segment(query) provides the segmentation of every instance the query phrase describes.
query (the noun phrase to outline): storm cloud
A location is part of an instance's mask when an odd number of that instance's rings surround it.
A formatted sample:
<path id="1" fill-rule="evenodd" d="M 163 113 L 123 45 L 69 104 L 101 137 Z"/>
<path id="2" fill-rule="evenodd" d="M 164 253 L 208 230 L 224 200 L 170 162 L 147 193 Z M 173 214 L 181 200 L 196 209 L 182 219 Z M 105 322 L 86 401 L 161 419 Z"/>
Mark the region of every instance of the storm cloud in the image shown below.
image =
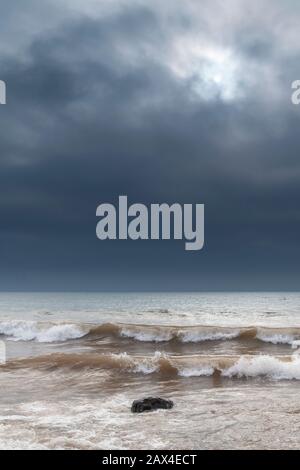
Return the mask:
<path id="1" fill-rule="evenodd" d="M 93 0 L 49 1 L 25 0 L 21 5 L 14 0 L 1 7 L 0 32 L 0 78 L 7 84 L 7 104 L 0 107 L 0 290 L 295 290 L 299 289 L 300 177 L 299 142 L 300 108 L 291 103 L 291 82 L 299 78 L 300 45 L 299 41 L 300 9 L 298 2 L 290 1 L 193 1 L 168 0 L 157 2 L 116 0 L 97 2 Z M 96 237 L 96 207 L 103 202 L 116 203 L 121 194 L 128 195 L 129 201 L 147 204 L 160 202 L 205 203 L 205 248 L 198 252 L 188 253 L 183 250 L 181 241 L 99 241 Z"/>

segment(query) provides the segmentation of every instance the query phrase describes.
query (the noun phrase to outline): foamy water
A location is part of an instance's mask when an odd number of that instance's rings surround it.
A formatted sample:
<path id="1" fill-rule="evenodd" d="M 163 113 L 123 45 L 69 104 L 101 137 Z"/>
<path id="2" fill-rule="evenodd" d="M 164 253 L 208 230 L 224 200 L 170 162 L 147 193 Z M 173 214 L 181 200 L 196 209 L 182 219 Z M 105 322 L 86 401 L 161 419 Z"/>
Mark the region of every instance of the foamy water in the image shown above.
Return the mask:
<path id="1" fill-rule="evenodd" d="M 0 367 L 0 448 L 65 448 L 110 449 L 147 448 L 151 449 L 268 448 L 297 448 L 300 437 L 298 422 L 300 375 L 300 295 L 294 293 L 220 294 L 0 294 L 0 339 L 6 342 L 7 362 Z M 158 395 L 175 400 L 175 409 L 136 416 L 129 411 L 132 400 L 150 395 Z"/>

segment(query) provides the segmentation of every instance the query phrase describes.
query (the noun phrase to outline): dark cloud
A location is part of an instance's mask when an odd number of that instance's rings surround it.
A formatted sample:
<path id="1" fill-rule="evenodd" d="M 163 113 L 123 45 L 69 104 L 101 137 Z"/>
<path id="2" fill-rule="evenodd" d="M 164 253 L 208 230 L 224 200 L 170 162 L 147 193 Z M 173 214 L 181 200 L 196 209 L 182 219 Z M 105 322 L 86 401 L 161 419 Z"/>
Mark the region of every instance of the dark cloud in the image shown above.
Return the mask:
<path id="1" fill-rule="evenodd" d="M 58 290 L 136 290 L 298 289 L 300 252 L 298 242 L 300 220 L 298 207 L 300 167 L 297 151 L 299 131 L 299 111 L 290 104 L 290 82 L 297 78 L 297 48 L 278 51 L 259 25 L 247 35 L 238 25 L 233 25 L 224 47 L 230 47 L 239 65 L 235 75 L 226 79 L 225 88 L 235 83 L 236 92 L 228 100 L 221 87 L 205 97 L 199 91 L 208 86 L 205 71 L 211 59 L 199 60 L 199 69 L 184 77 L 174 72 L 180 61 L 173 49 L 177 35 L 193 32 L 196 24 L 202 25 L 201 39 L 194 39 L 199 47 L 218 36 L 205 11 L 196 18 L 190 15 L 188 10 L 174 13 L 166 24 L 158 8 L 132 5 L 101 16 L 84 14 L 75 17 L 65 12 L 54 27 L 33 35 L 22 54 L 18 51 L 0 56 L 1 78 L 6 80 L 8 88 L 8 105 L 0 107 L 0 240 L 1 260 L 0 277 L 2 289 Z M 206 203 L 206 245 L 201 252 L 185 252 L 183 242 L 134 242 L 98 241 L 95 236 L 96 208 L 100 202 L 117 202 L 118 194 L 127 194 L 131 202 L 175 202 Z M 273 36 L 280 45 L 280 36 L 274 23 Z M 216 42 L 217 51 L 223 45 Z"/>

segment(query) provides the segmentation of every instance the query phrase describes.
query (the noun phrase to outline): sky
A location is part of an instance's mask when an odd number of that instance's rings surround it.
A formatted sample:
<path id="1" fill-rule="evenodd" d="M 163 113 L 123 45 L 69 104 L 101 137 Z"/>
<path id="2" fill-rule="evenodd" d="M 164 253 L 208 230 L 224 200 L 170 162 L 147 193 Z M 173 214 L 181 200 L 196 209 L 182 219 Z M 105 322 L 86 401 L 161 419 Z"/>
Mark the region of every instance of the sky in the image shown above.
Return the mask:
<path id="1" fill-rule="evenodd" d="M 295 0 L 200 0 L 63 0 L 0 1 L 0 77 L 7 85 L 7 105 L 0 105 L 0 290 L 39 291 L 139 291 L 300 290 L 300 107 L 291 103 L 291 83 L 300 78 L 300 3 Z M 129 203 L 205 203 L 205 247 L 200 251 L 185 251 L 183 241 L 101 241 L 96 238 L 96 207 L 103 202 L 116 203 L 122 194 L 128 196 Z"/>

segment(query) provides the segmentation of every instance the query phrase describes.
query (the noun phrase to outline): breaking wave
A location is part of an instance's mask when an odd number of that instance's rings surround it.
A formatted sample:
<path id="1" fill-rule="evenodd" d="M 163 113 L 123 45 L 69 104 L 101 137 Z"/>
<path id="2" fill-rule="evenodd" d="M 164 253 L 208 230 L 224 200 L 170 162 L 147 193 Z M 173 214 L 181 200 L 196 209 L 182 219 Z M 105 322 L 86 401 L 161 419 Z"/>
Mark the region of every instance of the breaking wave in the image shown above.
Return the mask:
<path id="1" fill-rule="evenodd" d="M 285 327 L 279 328 L 257 327 L 236 327 L 214 326 L 199 325 L 195 326 L 139 325 L 131 324 L 122 324 L 108 323 L 103 325 L 99 325 L 92 328 L 89 333 L 90 336 L 105 335 L 109 335 L 132 339 L 136 341 L 147 342 L 161 342 L 178 341 L 182 343 L 195 343 L 207 341 L 249 340 L 253 339 L 276 344 L 288 344 L 296 348 L 300 339 L 300 327 L 295 328 Z"/>
<path id="2" fill-rule="evenodd" d="M 11 369 L 27 367 L 33 368 L 51 370 L 68 368 L 77 369 L 89 368 L 97 371 L 98 369 L 115 370 L 132 373 L 137 373 L 146 375 L 157 373 L 167 376 L 172 375 L 180 376 L 184 378 L 188 377 L 215 376 L 227 378 L 245 378 L 266 377 L 276 380 L 300 380 L 300 357 L 296 355 L 288 356 L 272 356 L 268 355 L 244 356 L 205 356 L 201 355 L 181 356 L 172 356 L 157 351 L 153 356 L 134 356 L 126 353 L 114 354 L 85 354 L 59 353 L 42 356 L 10 361 L 6 365 L 0 366 L 0 369 Z"/>
<path id="3" fill-rule="evenodd" d="M 34 341 L 43 343 L 62 342 L 67 340 L 80 338 L 86 335 L 86 333 L 83 328 L 75 324 L 61 323 L 63 324 L 40 323 L 32 321 L 8 321 L 6 322 L 0 322 L 0 335 L 6 336 L 8 340 L 17 341 Z"/>
<path id="4" fill-rule="evenodd" d="M 41 322 L 29 321 L 16 320 L 12 321 L 4 321 L 0 322 L 0 334 L 13 341 L 34 341 L 43 343 L 60 342 L 71 340 L 79 339 L 84 337 L 92 341 L 105 336 L 110 336 L 120 339 L 130 339 L 134 341 L 145 342 L 157 342 L 155 343 L 175 341 L 182 343 L 198 343 L 206 341 L 224 341 L 235 340 L 239 341 L 252 340 L 258 340 L 264 342 L 276 344 L 285 344 L 290 345 L 294 348 L 300 347 L 300 327 L 295 328 L 287 327 L 278 328 L 258 327 L 236 327 L 214 326 L 187 326 L 145 325 L 114 323 L 107 323 L 98 325 L 78 323 Z"/>

